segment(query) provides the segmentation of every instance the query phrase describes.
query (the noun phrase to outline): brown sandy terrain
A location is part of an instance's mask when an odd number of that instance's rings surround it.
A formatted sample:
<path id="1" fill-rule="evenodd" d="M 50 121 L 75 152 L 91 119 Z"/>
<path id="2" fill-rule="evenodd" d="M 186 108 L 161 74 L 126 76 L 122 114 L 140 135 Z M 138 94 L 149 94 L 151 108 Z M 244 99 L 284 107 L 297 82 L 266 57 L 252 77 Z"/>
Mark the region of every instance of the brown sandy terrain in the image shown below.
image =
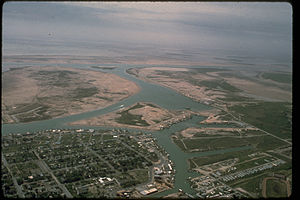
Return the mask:
<path id="1" fill-rule="evenodd" d="M 280 89 L 280 88 L 272 86 L 267 86 L 257 82 L 247 80 L 236 78 L 225 78 L 226 81 L 232 85 L 238 88 L 251 95 L 251 94 L 256 96 L 270 100 L 285 101 L 291 101 L 292 97 L 292 93 L 289 91 Z M 271 82 L 269 80 L 265 82 Z"/>
<path id="2" fill-rule="evenodd" d="M 186 138 L 190 138 L 194 137 L 194 134 L 197 133 L 202 133 L 206 135 L 221 135 L 228 136 L 234 134 L 230 132 L 236 131 L 241 132 L 239 131 L 256 130 L 258 129 L 256 128 L 249 127 L 245 128 L 226 128 L 222 127 L 220 128 L 212 127 L 208 127 L 202 128 L 190 127 L 192 128 L 188 128 L 180 132 L 181 135 Z"/>
<path id="3" fill-rule="evenodd" d="M 116 75 L 112 74 L 95 71 L 61 67 L 26 67 L 7 71 L 2 74 L 2 117 L 2 123 L 26 122 L 47 119 L 75 114 L 90 111 L 95 109 L 102 108 L 115 103 L 125 98 L 138 92 L 140 88 L 133 82 L 127 80 Z"/>
<path id="4" fill-rule="evenodd" d="M 137 128 L 149 130 L 159 130 L 166 127 L 170 126 L 172 124 L 189 118 L 193 112 L 188 110 L 180 111 L 170 111 L 151 103 L 140 102 L 126 108 L 122 108 L 114 112 L 99 116 L 87 119 L 76 121 L 69 124 L 72 125 L 77 125 L 100 126 L 127 127 L 130 128 Z"/>
<path id="5" fill-rule="evenodd" d="M 212 113 L 212 112 L 207 115 L 203 115 L 207 113 L 200 112 L 202 113 L 198 113 L 203 116 L 207 116 L 208 117 L 204 120 L 200 122 L 200 124 L 204 124 L 217 123 L 226 123 L 227 121 L 219 119 L 220 117 L 221 116 L 215 113 Z"/>
<path id="6" fill-rule="evenodd" d="M 175 90 L 197 101 L 211 103 L 218 101 L 221 102 L 224 97 L 229 93 L 221 88 L 213 89 L 201 84 L 201 81 L 205 81 L 214 83 L 216 81 L 223 81 L 242 91 L 234 93 L 239 96 L 247 96 L 258 100 L 275 101 L 291 101 L 292 94 L 290 90 L 285 90 L 281 88 L 287 87 L 287 84 L 275 83 L 270 80 L 252 77 L 251 79 L 247 78 L 248 79 L 239 78 L 239 76 L 235 77 L 235 71 L 228 71 L 198 72 L 194 70 L 185 68 L 150 67 L 148 68 L 136 68 L 128 70 L 128 72 L 142 79 L 160 84 Z M 223 75 L 224 73 L 229 75 L 229 77 Z"/>
<path id="7" fill-rule="evenodd" d="M 217 98 L 224 98 L 225 93 L 221 91 L 214 91 L 210 90 L 206 87 L 202 86 L 202 87 L 192 84 L 187 80 L 183 78 L 175 78 L 168 76 L 159 74 L 160 71 L 177 72 L 186 72 L 190 70 L 186 68 L 177 68 L 157 67 L 152 67 L 150 68 L 143 68 L 139 69 L 135 68 L 128 70 L 128 72 L 135 75 L 139 78 L 147 81 L 152 82 L 158 83 L 164 86 L 175 90 L 180 93 L 197 101 L 201 102 L 210 101 Z M 201 74 L 192 74 L 191 77 L 196 79 L 203 80 L 211 80 L 214 78 Z"/>
<path id="8" fill-rule="evenodd" d="M 122 56 L 110 55 L 104 56 L 106 55 L 100 56 L 83 56 L 75 55 L 77 56 L 67 55 L 8 55 L 3 57 L 3 62 L 9 62 L 36 63 L 57 64 L 98 64 L 132 64 L 136 65 L 140 64 L 145 65 L 145 64 L 152 65 L 189 65 L 189 66 L 193 65 L 200 66 L 198 65 L 213 66 L 223 66 L 224 64 L 217 62 L 212 63 L 211 61 L 199 61 L 181 60 L 169 58 L 165 57 L 165 58 L 160 57 L 156 59 L 156 58 L 147 57 L 143 56 L 142 57 L 136 56 Z"/>
<path id="9" fill-rule="evenodd" d="M 260 71 L 255 77 L 255 73 L 249 73 L 246 71 L 242 71 L 222 70 L 214 68 L 201 68 L 197 69 L 177 67 L 148 67 L 144 68 L 132 68 L 127 70 L 127 72 L 143 80 L 159 84 L 174 90 L 196 101 L 215 107 L 216 109 L 200 114 L 208 118 L 201 122 L 202 124 L 217 123 L 230 123 L 240 119 L 241 118 L 234 117 L 230 111 L 231 106 L 240 106 L 260 100 L 271 102 L 292 102 L 292 93 L 290 84 L 277 82 L 266 79 L 258 75 L 262 73 Z M 220 114 L 220 110 L 224 111 L 222 117 Z"/>

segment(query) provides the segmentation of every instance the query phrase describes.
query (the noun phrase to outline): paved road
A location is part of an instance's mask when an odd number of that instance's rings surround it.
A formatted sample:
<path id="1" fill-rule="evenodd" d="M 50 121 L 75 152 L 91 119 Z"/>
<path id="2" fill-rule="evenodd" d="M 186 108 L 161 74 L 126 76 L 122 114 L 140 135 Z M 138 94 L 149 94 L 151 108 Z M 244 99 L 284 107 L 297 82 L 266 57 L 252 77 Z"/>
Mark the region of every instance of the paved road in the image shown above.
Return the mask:
<path id="1" fill-rule="evenodd" d="M 292 145 L 292 142 L 290 142 L 277 136 L 266 131 L 254 126 L 254 125 L 247 123 L 236 117 L 231 113 L 228 111 L 220 107 L 216 106 L 212 106 L 225 112 L 231 116 L 236 120 L 239 122 L 241 122 L 245 124 L 246 125 L 254 127 L 270 136 L 274 137 L 284 142 L 290 144 L 288 145 Z"/>
<path id="2" fill-rule="evenodd" d="M 96 152 L 89 147 L 88 145 L 81 142 L 81 144 L 83 144 L 91 153 L 97 157 L 102 161 L 108 165 L 111 169 L 117 172 L 120 172 L 114 168 L 110 163 L 103 158 Z"/>
<path id="3" fill-rule="evenodd" d="M 34 153 L 38 159 L 37 163 L 41 169 L 45 171 L 46 172 L 48 172 L 55 181 L 57 184 L 62 190 L 66 195 L 69 198 L 73 198 L 72 194 L 71 194 L 65 186 L 65 185 L 60 183 L 56 176 L 54 175 L 52 171 L 44 161 L 39 157 L 38 153 L 35 150 L 33 151 Z"/>
<path id="4" fill-rule="evenodd" d="M 13 182 L 15 187 L 17 191 L 18 196 L 21 198 L 25 198 L 25 196 L 21 188 L 18 184 L 16 179 L 13 175 L 10 169 L 10 167 L 5 158 L 3 154 L 2 155 L 2 160 L 5 167 L 7 167 L 8 171 L 12 177 Z"/>
<path id="5" fill-rule="evenodd" d="M 128 148 L 136 153 L 142 157 L 143 157 L 148 161 L 152 163 L 152 161 L 148 158 L 146 157 L 142 154 L 131 147 L 127 144 L 122 141 L 120 141 L 122 144 Z"/>
<path id="6" fill-rule="evenodd" d="M 264 198 L 268 198 L 267 195 L 267 180 L 279 180 L 285 183 L 286 184 L 287 196 L 288 197 L 290 197 L 291 193 L 291 190 L 289 182 L 285 180 L 279 179 L 275 177 L 267 177 L 263 179 L 262 188 L 262 195 Z"/>

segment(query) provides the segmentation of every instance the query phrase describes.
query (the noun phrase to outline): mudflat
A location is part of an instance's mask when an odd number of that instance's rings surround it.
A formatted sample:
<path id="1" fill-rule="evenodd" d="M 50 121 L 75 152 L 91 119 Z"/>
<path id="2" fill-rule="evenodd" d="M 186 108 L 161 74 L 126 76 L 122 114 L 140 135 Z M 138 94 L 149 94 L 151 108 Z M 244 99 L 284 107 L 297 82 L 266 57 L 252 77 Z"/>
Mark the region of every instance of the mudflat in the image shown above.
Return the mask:
<path id="1" fill-rule="evenodd" d="M 202 103 L 209 102 L 223 101 L 219 106 L 223 104 L 225 98 L 233 98 L 249 97 L 257 100 L 274 101 L 291 102 L 292 97 L 291 86 L 291 82 L 281 80 L 283 75 L 290 76 L 290 74 L 259 72 L 257 76 L 251 76 L 244 72 L 241 75 L 239 71 L 210 68 L 189 69 L 185 68 L 147 67 L 149 68 L 132 68 L 127 70 L 127 72 L 137 77 L 146 81 L 157 83 L 175 90 L 180 93 L 197 101 L 204 102 Z M 275 77 L 281 81 L 273 81 L 269 78 L 276 80 Z M 265 78 L 264 74 L 268 74 L 267 78 Z M 227 103 L 233 101 L 225 101 Z"/>
<path id="2" fill-rule="evenodd" d="M 140 89 L 135 83 L 113 74 L 96 71 L 78 69 L 63 67 L 27 67 L 8 70 L 2 74 L 2 123 L 10 123 L 27 122 L 48 119 L 76 114 L 93 110 L 100 108 L 106 107 L 113 104 L 138 92 Z"/>

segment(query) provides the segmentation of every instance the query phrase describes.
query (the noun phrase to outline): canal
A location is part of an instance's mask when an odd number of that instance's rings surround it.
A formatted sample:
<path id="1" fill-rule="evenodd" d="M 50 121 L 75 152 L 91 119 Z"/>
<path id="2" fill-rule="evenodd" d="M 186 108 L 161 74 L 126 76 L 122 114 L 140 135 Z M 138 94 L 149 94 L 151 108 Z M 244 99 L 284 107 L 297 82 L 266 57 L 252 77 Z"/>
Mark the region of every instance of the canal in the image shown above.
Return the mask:
<path id="1" fill-rule="evenodd" d="M 73 67 L 98 71 L 113 73 L 129 80 L 133 81 L 141 88 L 140 92 L 117 103 L 108 107 L 92 111 L 65 117 L 28 123 L 10 124 L 2 124 L 2 134 L 33 132 L 48 129 L 76 128 L 80 126 L 67 126 L 67 123 L 96 116 L 105 114 L 117 110 L 122 103 L 126 107 L 138 102 L 151 102 L 170 110 L 177 110 L 184 109 L 187 107 L 194 111 L 199 111 L 211 109 L 209 106 L 196 102 L 191 99 L 180 94 L 175 91 L 157 84 L 146 82 L 126 73 L 126 69 L 133 67 L 145 67 L 143 66 L 134 66 L 114 65 L 118 68 L 108 70 L 110 71 L 92 68 L 88 65 L 79 64 L 77 65 L 73 64 L 71 65 L 57 65 L 62 66 Z M 172 142 L 171 135 L 174 133 L 189 127 L 200 127 L 199 121 L 203 121 L 204 117 L 198 116 L 193 116 L 192 118 L 173 125 L 169 128 L 158 131 L 143 131 L 146 133 L 150 134 L 157 139 L 158 144 L 165 149 L 175 166 L 176 173 L 175 176 L 175 185 L 174 189 L 151 195 L 153 197 L 160 197 L 171 193 L 176 192 L 180 189 L 190 194 L 194 194 L 197 192 L 191 188 L 186 178 L 197 176 L 197 173 L 189 171 L 188 158 L 220 154 L 222 153 L 238 151 L 251 148 L 248 146 L 215 151 L 189 153 L 183 152 L 177 145 Z M 116 127 L 79 127 L 81 128 L 108 129 L 118 128 Z M 31 65 L 27 62 L 25 66 Z M 129 130 L 136 130 L 134 129 L 126 129 Z"/>

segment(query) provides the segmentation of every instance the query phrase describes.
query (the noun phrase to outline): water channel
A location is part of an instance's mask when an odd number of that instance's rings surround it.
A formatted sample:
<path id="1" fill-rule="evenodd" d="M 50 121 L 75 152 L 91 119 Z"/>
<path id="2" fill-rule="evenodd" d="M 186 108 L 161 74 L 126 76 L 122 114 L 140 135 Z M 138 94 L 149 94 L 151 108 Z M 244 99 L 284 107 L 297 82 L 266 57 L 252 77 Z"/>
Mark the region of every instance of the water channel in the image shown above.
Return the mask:
<path id="1" fill-rule="evenodd" d="M 33 132 L 41 130 L 50 129 L 75 128 L 79 128 L 79 126 L 69 126 L 65 123 L 105 114 L 119 109 L 119 105 L 129 106 L 137 102 L 152 102 L 164 108 L 171 110 L 177 110 L 184 109 L 188 107 L 194 111 L 198 111 L 211 109 L 211 107 L 194 101 L 168 88 L 156 84 L 145 82 L 136 78 L 133 76 L 126 73 L 126 69 L 133 67 L 144 67 L 142 66 L 134 66 L 114 65 L 119 67 L 112 70 L 103 70 L 90 68 L 91 65 L 85 65 L 81 64 L 79 65 L 72 64 L 68 65 L 57 65 L 60 66 L 66 66 L 86 69 L 88 68 L 92 70 L 113 73 L 129 80 L 133 81 L 141 88 L 140 92 L 113 105 L 93 111 L 65 117 L 28 123 L 10 124 L 5 124 L 1 126 L 2 134 Z M 197 192 L 191 188 L 187 181 L 187 177 L 194 177 L 200 174 L 188 170 L 188 164 L 187 159 L 194 157 L 221 154 L 221 153 L 238 151 L 250 148 L 249 146 L 214 151 L 189 153 L 184 152 L 175 144 L 171 141 L 171 134 L 189 127 L 200 127 L 199 122 L 205 118 L 200 116 L 195 116 L 190 119 L 184 121 L 173 125 L 170 128 L 159 131 L 142 131 L 148 134 L 150 134 L 157 139 L 158 144 L 162 146 L 170 156 L 170 158 L 174 164 L 176 172 L 175 177 L 175 186 L 173 189 L 151 195 L 153 197 L 157 197 L 166 195 L 178 191 L 178 189 L 182 189 L 183 191 L 193 195 Z M 80 128 L 108 129 L 112 129 L 116 127 L 86 127 L 80 126 Z M 27 63 L 25 66 L 31 65 Z M 129 130 L 136 130 L 134 129 L 126 129 Z"/>

